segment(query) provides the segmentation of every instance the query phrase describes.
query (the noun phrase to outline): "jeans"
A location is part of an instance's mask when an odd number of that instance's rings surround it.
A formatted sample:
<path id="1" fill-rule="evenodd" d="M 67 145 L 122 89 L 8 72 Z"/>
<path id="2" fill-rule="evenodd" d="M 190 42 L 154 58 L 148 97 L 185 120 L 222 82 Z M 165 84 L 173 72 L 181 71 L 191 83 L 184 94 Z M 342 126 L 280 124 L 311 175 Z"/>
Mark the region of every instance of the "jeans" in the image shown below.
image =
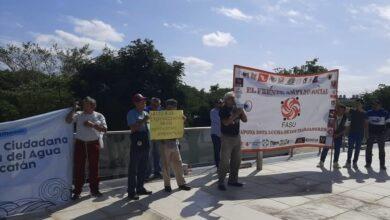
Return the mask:
<path id="1" fill-rule="evenodd" d="M 85 164 L 88 159 L 88 167 L 89 181 L 90 189 L 91 193 L 97 193 L 99 189 L 98 165 L 99 159 L 99 151 L 100 147 L 99 145 L 99 141 L 84 142 L 80 140 L 76 140 L 75 144 L 74 153 L 74 194 L 79 195 L 81 192 L 84 184 L 85 172 Z"/>
<path id="2" fill-rule="evenodd" d="M 215 134 L 211 134 L 211 138 L 213 143 L 214 149 L 214 158 L 215 164 L 218 168 L 219 167 L 220 157 L 221 141 L 220 137 Z"/>
<path id="3" fill-rule="evenodd" d="M 357 163 L 359 157 L 360 151 L 361 146 L 363 138 L 363 133 L 361 132 L 352 132 L 349 134 L 348 141 L 348 152 L 347 163 L 351 163 L 352 155 L 353 154 L 353 150 L 355 150 L 354 155 L 353 162 L 354 164 Z"/>
<path id="4" fill-rule="evenodd" d="M 151 141 L 150 144 L 151 144 L 149 153 L 149 163 L 147 164 L 147 168 L 145 176 L 147 178 L 152 174 L 152 170 L 154 175 L 162 175 L 160 174 L 161 170 L 160 159 L 159 145 L 162 144 L 158 141 Z M 150 159 L 151 157 L 152 159 L 151 161 Z M 153 170 L 152 168 L 153 166 Z"/>
<path id="5" fill-rule="evenodd" d="M 342 144 L 342 139 L 343 141 L 342 135 L 341 137 L 335 138 L 334 141 L 334 148 L 335 152 L 334 153 L 334 157 L 333 161 L 334 163 L 338 163 L 340 153 L 340 149 Z M 323 148 L 320 159 L 323 163 L 325 161 L 327 154 L 329 150 L 329 148 Z"/>
<path id="6" fill-rule="evenodd" d="M 367 165 L 371 165 L 372 161 L 372 150 L 374 142 L 377 142 L 379 151 L 379 155 L 380 165 L 381 167 L 385 166 L 385 135 L 384 133 L 382 134 L 369 134 L 368 141 L 367 139 L 366 158 L 366 163 Z"/>
<path id="7" fill-rule="evenodd" d="M 145 174 L 147 166 L 149 153 L 149 140 L 147 132 L 137 132 L 132 134 L 131 135 L 130 160 L 129 164 L 128 173 L 128 187 L 127 191 L 130 196 L 136 194 L 136 190 L 141 192 L 144 188 Z"/>
<path id="8" fill-rule="evenodd" d="M 226 177 L 226 175 L 230 168 L 229 178 L 228 182 L 233 183 L 237 182 L 238 180 L 238 172 L 240 167 L 241 161 L 241 139 L 240 135 L 234 136 L 221 135 L 221 158 L 219 166 L 218 171 L 219 184 L 223 184 Z"/>

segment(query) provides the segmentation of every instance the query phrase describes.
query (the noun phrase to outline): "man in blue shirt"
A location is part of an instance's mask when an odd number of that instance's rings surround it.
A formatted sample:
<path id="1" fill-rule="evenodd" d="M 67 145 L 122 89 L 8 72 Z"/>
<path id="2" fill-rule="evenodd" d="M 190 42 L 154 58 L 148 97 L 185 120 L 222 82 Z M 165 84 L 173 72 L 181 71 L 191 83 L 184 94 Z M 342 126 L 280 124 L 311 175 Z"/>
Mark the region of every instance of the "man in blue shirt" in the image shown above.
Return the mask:
<path id="1" fill-rule="evenodd" d="M 386 170 L 385 161 L 385 143 L 386 127 L 386 123 L 389 119 L 389 113 L 382 108 L 380 101 L 376 100 L 373 103 L 372 110 L 367 111 L 368 129 L 368 135 L 366 153 L 366 163 L 365 168 L 371 168 L 372 158 L 372 148 L 375 141 L 378 145 L 379 152 L 380 168 L 382 170 Z"/>
<path id="2" fill-rule="evenodd" d="M 162 178 L 161 171 L 160 159 L 159 146 L 160 142 L 158 141 L 151 141 L 150 143 L 150 147 L 149 158 L 152 158 L 148 164 L 147 166 L 146 175 L 146 179 L 147 181 L 150 177 L 152 172 L 152 166 L 153 168 L 153 179 L 160 179 Z M 151 111 L 161 111 L 161 101 L 159 98 L 153 97 L 150 101 L 150 105 L 145 108 L 145 110 L 148 114 Z"/>
<path id="3" fill-rule="evenodd" d="M 130 161 L 128 171 L 128 198 L 131 200 L 138 200 L 140 195 L 148 195 L 152 193 L 144 188 L 145 172 L 147 168 L 148 158 L 150 146 L 149 143 L 149 137 L 148 124 L 149 116 L 145 109 L 146 98 L 140 94 L 135 94 L 132 98 L 135 108 L 130 110 L 127 115 L 127 123 L 131 131 Z"/>
<path id="4" fill-rule="evenodd" d="M 214 104 L 215 104 L 214 108 L 210 111 L 211 129 L 210 134 L 211 132 L 211 138 L 213 143 L 214 149 L 214 158 L 217 169 L 219 167 L 220 155 L 221 141 L 220 136 L 221 138 L 220 118 L 219 113 L 221 107 L 222 107 L 223 102 L 221 99 L 217 99 L 219 100 L 216 100 Z"/>

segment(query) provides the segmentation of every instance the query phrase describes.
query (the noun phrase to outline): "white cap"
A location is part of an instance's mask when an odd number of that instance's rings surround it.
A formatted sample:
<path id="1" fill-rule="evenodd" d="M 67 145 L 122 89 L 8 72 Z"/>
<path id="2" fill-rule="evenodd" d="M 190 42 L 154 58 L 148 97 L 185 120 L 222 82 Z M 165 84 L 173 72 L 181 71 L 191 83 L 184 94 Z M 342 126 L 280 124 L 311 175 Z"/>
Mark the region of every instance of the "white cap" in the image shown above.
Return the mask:
<path id="1" fill-rule="evenodd" d="M 224 100 L 227 100 L 229 98 L 235 98 L 235 96 L 234 92 L 230 91 L 232 92 L 227 92 L 224 96 Z"/>

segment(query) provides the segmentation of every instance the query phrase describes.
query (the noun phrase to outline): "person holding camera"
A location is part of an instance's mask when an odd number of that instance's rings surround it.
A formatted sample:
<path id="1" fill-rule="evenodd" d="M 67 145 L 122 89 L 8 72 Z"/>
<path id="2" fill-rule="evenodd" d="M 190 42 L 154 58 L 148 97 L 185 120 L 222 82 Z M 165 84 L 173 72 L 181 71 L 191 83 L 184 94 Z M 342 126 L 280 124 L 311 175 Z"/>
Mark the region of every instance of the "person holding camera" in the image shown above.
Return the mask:
<path id="1" fill-rule="evenodd" d="M 74 187 L 72 200 L 76 200 L 80 198 L 80 194 L 84 185 L 85 167 L 86 160 L 88 159 L 88 169 L 90 189 L 91 195 L 95 197 L 99 197 L 103 195 L 99 190 L 99 176 L 98 172 L 99 166 L 99 155 L 100 143 L 99 145 L 100 132 L 107 132 L 107 126 L 105 118 L 101 113 L 95 111 L 96 107 L 96 100 L 90 97 L 83 98 L 82 111 L 75 111 L 79 108 L 76 101 L 72 110 L 65 119 L 67 123 L 76 123 L 75 145 L 74 150 Z"/>

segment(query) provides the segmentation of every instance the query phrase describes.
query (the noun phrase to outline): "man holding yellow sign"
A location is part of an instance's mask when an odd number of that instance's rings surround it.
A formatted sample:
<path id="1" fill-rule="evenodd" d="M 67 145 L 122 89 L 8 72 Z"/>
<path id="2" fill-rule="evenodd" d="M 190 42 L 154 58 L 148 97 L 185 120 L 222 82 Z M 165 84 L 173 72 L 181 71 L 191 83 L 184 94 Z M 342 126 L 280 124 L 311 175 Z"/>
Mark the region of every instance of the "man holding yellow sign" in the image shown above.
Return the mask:
<path id="1" fill-rule="evenodd" d="M 166 100 L 166 111 L 150 111 L 150 122 L 151 140 L 161 140 L 160 148 L 160 152 L 163 168 L 164 190 L 167 192 L 171 192 L 172 190 L 170 182 L 170 166 L 171 164 L 176 178 L 177 184 L 180 190 L 184 190 L 188 191 L 192 188 L 185 183 L 182 161 L 179 149 L 179 138 L 183 137 L 184 131 L 184 123 L 185 117 L 182 110 L 177 110 L 177 101 L 173 99 Z"/>

